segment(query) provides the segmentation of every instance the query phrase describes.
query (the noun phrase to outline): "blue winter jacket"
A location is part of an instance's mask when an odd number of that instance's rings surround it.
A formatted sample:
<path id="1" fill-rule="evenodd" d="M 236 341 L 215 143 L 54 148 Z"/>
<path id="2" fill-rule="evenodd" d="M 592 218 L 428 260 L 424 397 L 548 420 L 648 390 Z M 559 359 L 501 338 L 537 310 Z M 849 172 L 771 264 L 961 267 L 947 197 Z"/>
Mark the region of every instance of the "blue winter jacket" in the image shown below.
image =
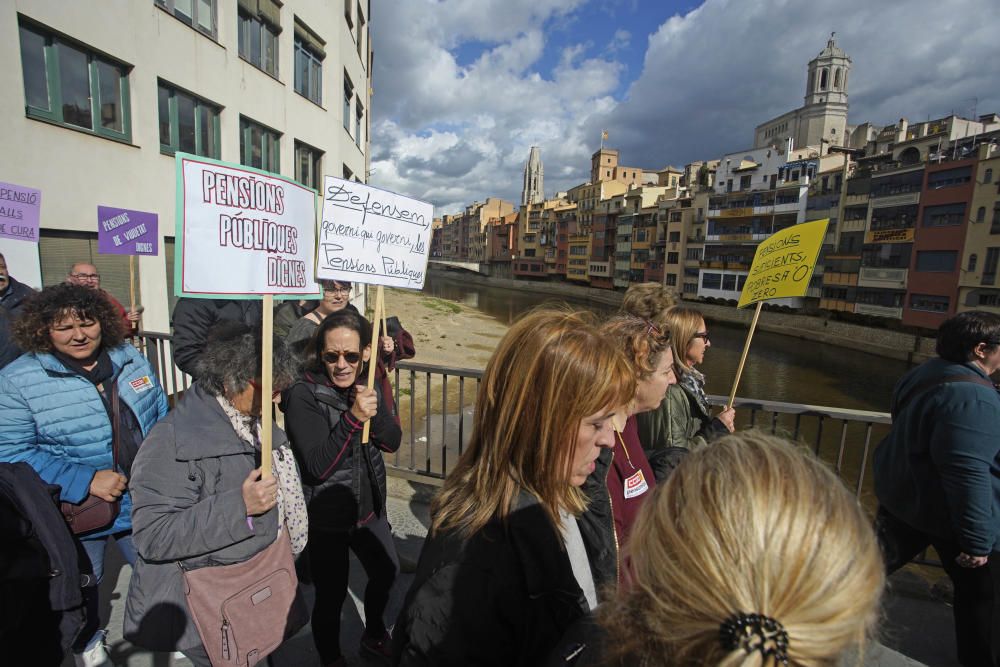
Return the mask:
<path id="1" fill-rule="evenodd" d="M 25 461 L 31 465 L 45 482 L 61 485 L 61 500 L 76 503 L 87 497 L 94 473 L 112 467 L 112 430 L 109 417 L 96 387 L 88 380 L 68 369 L 53 355 L 45 353 L 29 353 L 20 357 L 0 371 L 0 462 Z M 144 436 L 167 411 L 166 397 L 147 360 L 131 345 L 123 344 L 108 351 L 118 380 L 119 397 L 136 416 Z M 119 516 L 110 530 L 89 535 L 88 539 L 131 529 L 131 498 L 127 492 L 122 496 Z"/>

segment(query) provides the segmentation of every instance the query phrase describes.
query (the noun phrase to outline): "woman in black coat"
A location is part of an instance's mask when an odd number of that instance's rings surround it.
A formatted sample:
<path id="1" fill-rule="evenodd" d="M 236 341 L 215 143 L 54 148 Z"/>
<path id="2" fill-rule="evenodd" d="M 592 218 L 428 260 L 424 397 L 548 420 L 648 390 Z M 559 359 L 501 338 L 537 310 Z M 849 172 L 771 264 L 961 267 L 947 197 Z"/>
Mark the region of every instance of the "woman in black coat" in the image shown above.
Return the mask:
<path id="1" fill-rule="evenodd" d="M 461 666 L 532 667 L 541 663 L 570 625 L 596 605 L 596 589 L 582 538 L 575 518 L 586 505 L 580 487 L 593 471 L 600 450 L 614 445 L 612 418 L 635 394 L 636 380 L 631 366 L 616 346 L 609 345 L 585 314 L 538 309 L 516 322 L 502 339 L 484 372 L 476 403 L 476 420 L 470 443 L 434 501 L 431 532 L 423 547 L 414 581 L 394 631 L 395 660 L 405 667 L 457 667 Z"/>
<path id="2" fill-rule="evenodd" d="M 401 431 L 379 390 L 364 387 L 365 367 L 371 356 L 371 326 L 360 314 L 345 309 L 327 316 L 319 326 L 308 347 L 303 376 L 288 392 L 285 410 L 287 430 L 301 469 L 308 505 L 310 534 L 307 550 L 317 595 L 312 619 L 313 637 L 323 665 L 345 665 L 340 646 L 340 614 L 348 589 L 349 549 L 354 551 L 370 577 L 364 598 L 366 625 L 360 648 L 379 657 L 389 654 L 389 639 L 383 615 L 399 566 L 386 513 L 386 475 L 381 451 L 394 452 L 400 447 Z M 361 444 L 364 423 L 371 422 L 369 443 Z"/>

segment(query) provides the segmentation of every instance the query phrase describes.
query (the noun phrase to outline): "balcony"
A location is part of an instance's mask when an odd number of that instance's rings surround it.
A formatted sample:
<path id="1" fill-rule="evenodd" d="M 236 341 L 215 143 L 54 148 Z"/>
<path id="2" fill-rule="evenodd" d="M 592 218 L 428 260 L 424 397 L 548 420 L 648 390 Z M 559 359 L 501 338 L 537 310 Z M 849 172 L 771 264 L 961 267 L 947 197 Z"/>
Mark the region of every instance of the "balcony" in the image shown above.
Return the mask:
<path id="1" fill-rule="evenodd" d="M 590 261 L 588 270 L 590 275 L 596 277 L 609 277 L 611 274 L 610 262 L 606 261 Z"/>
<path id="2" fill-rule="evenodd" d="M 769 237 L 770 233 L 734 233 L 730 234 L 708 234 L 703 240 L 713 242 L 726 241 L 724 242 L 735 241 L 759 242 Z"/>
<path id="3" fill-rule="evenodd" d="M 920 198 L 920 191 L 899 194 L 894 194 L 882 196 L 878 195 L 874 195 L 872 199 L 872 208 L 878 208 L 909 205 L 915 205 L 919 204 Z"/>
<path id="4" fill-rule="evenodd" d="M 705 260 L 701 260 L 699 263 L 700 268 L 705 269 L 712 269 L 735 270 L 749 271 L 751 265 L 750 261 L 743 262 L 737 261 Z"/>
<path id="5" fill-rule="evenodd" d="M 773 208 L 773 214 L 789 213 L 793 213 L 798 211 L 800 206 L 800 202 L 791 202 L 789 203 L 785 203 L 775 204 Z"/>
<path id="6" fill-rule="evenodd" d="M 867 267 L 863 266 L 860 270 L 857 285 L 860 287 L 868 287 L 894 289 L 906 289 L 908 269 L 902 268 L 893 268 Z"/>
<path id="7" fill-rule="evenodd" d="M 857 303 L 854 308 L 854 312 L 858 314 L 868 315 L 899 320 L 902 316 L 902 307 L 891 307 Z"/>
<path id="8" fill-rule="evenodd" d="M 822 283 L 825 287 L 827 285 L 846 286 L 856 286 L 858 283 L 858 273 L 845 273 L 824 271 Z"/>
<path id="9" fill-rule="evenodd" d="M 857 194 L 847 194 L 845 198 L 845 206 L 858 205 L 866 204 L 870 198 L 870 193 L 861 193 Z"/>
<path id="10" fill-rule="evenodd" d="M 853 302 L 837 299 L 821 298 L 819 307 L 824 310 L 854 312 L 855 306 Z"/>

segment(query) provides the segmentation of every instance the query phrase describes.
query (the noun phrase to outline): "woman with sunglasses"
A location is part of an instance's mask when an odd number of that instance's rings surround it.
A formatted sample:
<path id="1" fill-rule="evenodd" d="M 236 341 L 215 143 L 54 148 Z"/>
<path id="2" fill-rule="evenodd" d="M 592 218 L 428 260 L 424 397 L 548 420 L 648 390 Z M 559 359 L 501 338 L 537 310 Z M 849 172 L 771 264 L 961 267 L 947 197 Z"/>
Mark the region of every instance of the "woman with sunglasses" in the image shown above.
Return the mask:
<path id="1" fill-rule="evenodd" d="M 317 596 L 312 616 L 313 636 L 323 665 L 346 665 L 340 646 L 340 617 L 348 586 L 350 548 L 362 563 L 369 578 L 364 597 L 366 628 L 361 640 L 361 649 L 377 657 L 388 656 L 389 638 L 383 614 L 399 567 L 386 512 L 386 473 L 381 451 L 394 452 L 400 447 L 401 431 L 388 408 L 379 388 L 367 389 L 365 368 L 371 357 L 371 325 L 355 311 L 342 309 L 324 318 L 307 348 L 303 377 L 290 388 L 285 409 L 288 434 L 301 467 L 308 505 L 309 523 L 308 559 Z M 360 443 L 365 422 L 371 422 L 369 443 Z"/>
<path id="2" fill-rule="evenodd" d="M 731 408 L 725 409 L 713 418 L 704 388 L 706 377 L 694 368 L 703 362 L 705 355 L 711 344 L 703 316 L 697 310 L 677 305 L 666 312 L 665 320 L 671 334 L 674 360 L 678 378 L 677 384 L 670 387 L 665 398 L 657 410 L 638 415 L 639 438 L 645 448 L 651 452 L 669 447 L 696 449 L 734 430 L 735 411 Z"/>

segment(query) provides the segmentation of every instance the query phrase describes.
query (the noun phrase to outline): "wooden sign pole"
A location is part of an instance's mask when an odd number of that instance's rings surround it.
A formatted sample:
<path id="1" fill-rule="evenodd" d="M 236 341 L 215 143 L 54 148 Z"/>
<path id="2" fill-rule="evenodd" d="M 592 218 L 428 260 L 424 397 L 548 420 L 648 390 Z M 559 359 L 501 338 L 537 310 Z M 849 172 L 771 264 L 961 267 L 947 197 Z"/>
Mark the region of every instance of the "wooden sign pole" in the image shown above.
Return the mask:
<path id="1" fill-rule="evenodd" d="M 763 301 L 758 301 L 755 313 L 752 320 L 735 378 L 728 400 L 727 409 L 732 408 L 740 379 L 748 354 L 752 338 L 754 332 L 762 309 Z"/>
<path id="2" fill-rule="evenodd" d="M 135 255 L 129 255 L 129 280 L 130 302 L 130 312 L 134 311 L 136 306 L 135 291 Z"/>
<path id="3" fill-rule="evenodd" d="M 374 385 L 376 367 L 379 353 L 378 344 L 378 334 L 380 321 L 383 316 L 384 300 L 384 290 L 383 286 L 379 285 L 376 292 L 375 309 L 373 314 L 372 325 L 373 331 L 372 335 L 371 352 L 369 363 L 367 386 L 368 389 L 373 389 Z M 361 440 L 362 444 L 367 444 L 369 440 L 370 426 L 371 421 L 370 419 L 365 422 Z"/>
<path id="4" fill-rule="evenodd" d="M 261 453 L 262 479 L 269 478 L 272 473 L 272 415 L 273 357 L 273 295 L 267 293 L 263 296 L 262 311 L 262 351 L 260 387 L 261 397 Z"/>

